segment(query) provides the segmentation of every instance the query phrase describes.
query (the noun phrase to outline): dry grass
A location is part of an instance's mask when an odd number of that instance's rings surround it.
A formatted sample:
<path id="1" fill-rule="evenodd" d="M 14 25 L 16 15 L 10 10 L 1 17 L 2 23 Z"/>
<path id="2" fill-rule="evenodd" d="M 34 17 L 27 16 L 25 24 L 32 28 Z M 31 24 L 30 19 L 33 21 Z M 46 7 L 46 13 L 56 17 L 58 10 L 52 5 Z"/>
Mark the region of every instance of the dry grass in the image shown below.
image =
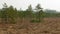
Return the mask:
<path id="1" fill-rule="evenodd" d="M 18 18 L 17 20 L 17 24 L 0 24 L 0 34 L 60 34 L 60 18 L 44 18 L 44 21 L 41 23 L 31 23 L 30 24 L 29 19 L 26 19 L 22 20 Z"/>

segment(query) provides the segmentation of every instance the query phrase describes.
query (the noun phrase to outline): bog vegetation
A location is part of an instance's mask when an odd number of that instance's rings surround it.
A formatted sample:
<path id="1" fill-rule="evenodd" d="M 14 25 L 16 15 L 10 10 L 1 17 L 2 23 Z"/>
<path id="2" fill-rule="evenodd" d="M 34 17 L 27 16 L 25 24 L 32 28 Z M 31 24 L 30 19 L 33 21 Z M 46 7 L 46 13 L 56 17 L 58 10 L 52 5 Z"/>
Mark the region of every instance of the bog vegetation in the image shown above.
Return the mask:
<path id="1" fill-rule="evenodd" d="M 9 23 L 16 23 L 16 19 L 18 18 L 25 19 L 23 18 L 30 19 L 30 22 L 35 22 L 33 23 L 37 22 L 36 23 L 43 21 L 43 18 L 48 17 L 60 17 L 60 13 L 59 13 L 54 10 L 50 10 L 46 9 L 48 10 L 43 10 L 43 9 L 40 4 L 37 4 L 36 8 L 34 8 L 34 11 L 31 5 L 30 4 L 26 10 L 20 10 L 22 9 L 18 10 L 12 6 L 7 7 L 9 6 L 5 3 L 4 2 L 3 7 L 4 8 L 0 9 L 0 16 L 2 23 L 6 23 L 6 24 Z M 3 21 L 4 21 L 5 22 L 3 22 Z"/>

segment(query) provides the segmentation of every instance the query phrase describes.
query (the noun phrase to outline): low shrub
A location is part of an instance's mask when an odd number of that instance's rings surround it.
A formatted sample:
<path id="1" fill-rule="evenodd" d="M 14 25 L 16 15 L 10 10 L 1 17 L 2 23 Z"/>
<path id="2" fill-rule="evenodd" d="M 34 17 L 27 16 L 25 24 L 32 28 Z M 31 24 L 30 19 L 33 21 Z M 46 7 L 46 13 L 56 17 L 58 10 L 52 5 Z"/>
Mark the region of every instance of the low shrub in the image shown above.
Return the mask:
<path id="1" fill-rule="evenodd" d="M 38 23 L 42 21 L 33 19 L 29 21 L 33 23 Z"/>

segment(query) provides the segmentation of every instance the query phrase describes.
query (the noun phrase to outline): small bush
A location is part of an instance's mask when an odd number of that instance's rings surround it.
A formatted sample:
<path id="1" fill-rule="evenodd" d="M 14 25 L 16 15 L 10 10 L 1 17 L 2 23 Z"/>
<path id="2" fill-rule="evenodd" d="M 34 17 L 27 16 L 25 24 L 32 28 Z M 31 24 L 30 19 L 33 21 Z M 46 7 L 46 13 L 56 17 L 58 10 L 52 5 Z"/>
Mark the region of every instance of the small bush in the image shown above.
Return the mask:
<path id="1" fill-rule="evenodd" d="M 29 22 L 37 23 L 42 22 L 40 20 L 36 20 L 34 19 Z"/>

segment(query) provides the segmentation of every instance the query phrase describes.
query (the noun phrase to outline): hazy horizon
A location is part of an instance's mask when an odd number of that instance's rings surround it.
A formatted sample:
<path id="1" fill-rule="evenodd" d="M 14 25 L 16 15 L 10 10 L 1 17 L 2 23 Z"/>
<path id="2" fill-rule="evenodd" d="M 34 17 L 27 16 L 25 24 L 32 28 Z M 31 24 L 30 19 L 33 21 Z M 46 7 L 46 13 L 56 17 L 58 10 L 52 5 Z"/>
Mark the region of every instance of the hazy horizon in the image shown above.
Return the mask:
<path id="1" fill-rule="evenodd" d="M 40 6 L 45 9 L 50 9 L 60 11 L 60 3 L 59 5 L 60 1 L 59 3 L 60 0 L 0 0 L 0 8 L 4 7 L 3 6 L 2 4 L 7 3 L 8 6 L 12 5 L 13 6 L 17 8 L 18 9 L 22 8 L 23 10 L 27 9 L 27 7 L 31 4 L 34 9 L 35 7 L 38 3 L 42 5 Z"/>

